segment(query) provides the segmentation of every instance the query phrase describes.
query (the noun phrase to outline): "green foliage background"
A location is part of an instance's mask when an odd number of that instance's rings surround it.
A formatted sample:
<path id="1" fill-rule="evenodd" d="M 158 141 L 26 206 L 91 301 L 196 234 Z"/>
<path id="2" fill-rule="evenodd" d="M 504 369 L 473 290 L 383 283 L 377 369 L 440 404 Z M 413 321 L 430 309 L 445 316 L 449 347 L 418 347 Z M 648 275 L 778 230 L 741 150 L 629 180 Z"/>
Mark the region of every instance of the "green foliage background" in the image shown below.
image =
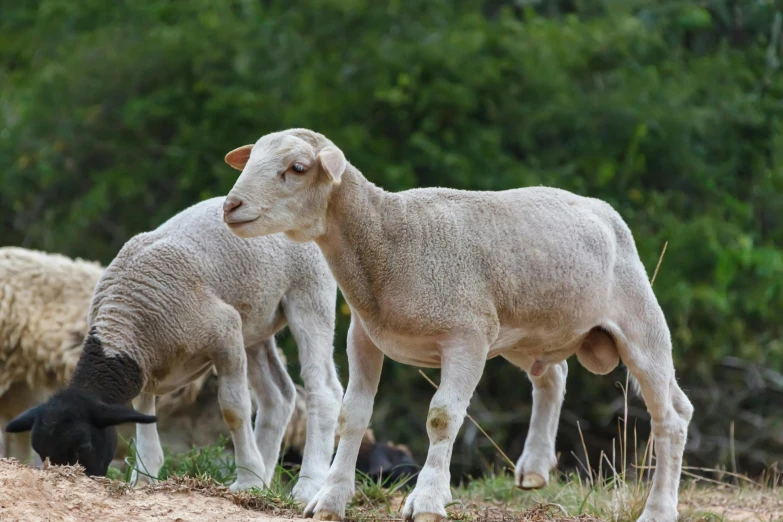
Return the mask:
<path id="1" fill-rule="evenodd" d="M 389 0 L 312 0 L 306 4 L 275 0 L 211 1 L 0 0 L 0 181 L 0 242 L 109 262 L 132 234 L 152 228 L 200 199 L 227 193 L 238 175 L 221 161 L 226 152 L 274 130 L 297 126 L 313 128 L 329 136 L 370 179 L 390 191 L 432 185 L 488 190 L 535 185 L 555 186 L 611 202 L 628 221 L 650 274 L 666 240 L 669 245 L 655 288 L 672 330 L 678 371 L 697 406 L 688 459 L 711 466 L 725 459 L 730 422 L 735 421 L 740 464 L 754 471 L 783 455 L 779 416 L 783 338 L 783 80 L 780 69 L 781 40 L 775 35 L 783 7 L 778 0 L 628 1 Z M 565 463 L 582 453 L 575 422 L 587 433 L 588 447 L 611 451 L 623 371 L 604 378 L 586 375 L 573 361 L 559 445 Z M 373 424 L 381 436 L 410 444 L 423 463 L 426 409 L 432 391 L 414 369 L 387 362 Z M 530 388 L 522 372 L 491 360 L 471 410 L 512 453 L 520 451 L 529 414 Z M 495 459 L 492 448 L 467 425 L 455 451 L 455 467 L 468 472 Z M 345 379 L 344 340 L 348 317 L 342 313 L 335 343 Z M 630 414 L 645 418 L 638 402 Z"/>

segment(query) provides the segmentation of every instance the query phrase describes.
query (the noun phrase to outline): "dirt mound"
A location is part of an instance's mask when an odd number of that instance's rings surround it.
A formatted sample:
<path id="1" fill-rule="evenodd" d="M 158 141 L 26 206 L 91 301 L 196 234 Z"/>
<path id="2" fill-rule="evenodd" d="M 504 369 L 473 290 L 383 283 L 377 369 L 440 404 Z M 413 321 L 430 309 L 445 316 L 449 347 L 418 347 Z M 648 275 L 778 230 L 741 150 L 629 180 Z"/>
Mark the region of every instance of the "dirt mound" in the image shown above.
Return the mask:
<path id="1" fill-rule="evenodd" d="M 263 497 L 246 494 L 232 494 L 225 487 L 189 478 L 167 480 L 156 485 L 135 489 L 123 483 L 101 478 L 87 478 L 80 468 L 67 466 L 47 466 L 43 469 L 36 469 L 21 465 L 12 460 L 0 459 L 0 522 L 80 522 L 84 521 L 107 522 L 189 522 L 214 521 L 313 522 L 296 517 L 299 511 L 281 509 L 267 503 Z M 474 520 L 478 522 L 590 522 L 599 520 L 591 517 L 565 517 L 551 506 L 541 506 L 522 513 L 511 513 L 485 506 L 469 518 L 457 516 L 457 520 Z M 382 514 L 371 509 L 365 509 L 350 516 L 348 520 L 371 520 L 403 522 L 399 514 Z M 393 503 L 395 511 L 400 510 L 402 498 L 395 498 Z"/>
<path id="2" fill-rule="evenodd" d="M 231 495 L 225 488 L 197 486 L 195 481 L 168 481 L 159 485 L 135 490 L 104 479 L 92 479 L 83 475 L 80 468 L 56 466 L 45 469 L 33 469 L 9 460 L 0 459 L 0 522 L 80 522 L 86 520 L 98 520 L 102 522 L 139 522 L 150 521 L 163 522 L 220 521 L 254 521 L 275 522 L 292 519 L 289 513 L 265 513 L 244 508 L 237 503 L 256 508 L 250 498 Z"/>

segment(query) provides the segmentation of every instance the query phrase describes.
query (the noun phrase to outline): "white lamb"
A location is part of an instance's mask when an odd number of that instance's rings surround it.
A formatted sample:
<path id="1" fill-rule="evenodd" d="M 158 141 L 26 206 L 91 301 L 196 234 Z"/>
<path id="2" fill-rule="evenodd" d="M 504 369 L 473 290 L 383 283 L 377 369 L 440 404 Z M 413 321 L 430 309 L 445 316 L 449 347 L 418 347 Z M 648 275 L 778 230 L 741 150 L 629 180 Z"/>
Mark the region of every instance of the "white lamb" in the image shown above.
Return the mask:
<path id="1" fill-rule="evenodd" d="M 609 204 L 553 188 L 536 187 L 496 192 L 471 192 L 432 187 L 390 194 L 369 182 L 328 138 L 304 128 L 270 134 L 227 154 L 226 161 L 242 173 L 224 203 L 224 220 L 238 237 L 251 237 L 283 232 L 299 242 L 314 241 L 322 251 L 353 313 L 348 335 L 349 379 L 340 418 L 341 439 L 325 484 L 304 511 L 322 520 L 340 520 L 354 491 L 354 470 L 361 437 L 370 419 L 384 354 L 401 363 L 442 369 L 440 387 L 432 399 L 426 423 L 431 446 L 417 484 L 404 506 L 404 517 L 422 522 L 443 519 L 450 498 L 449 465 L 453 444 L 487 359 L 500 355 L 527 372 L 533 384 L 533 413 L 525 447 L 516 467 L 516 482 L 523 488 L 543 487 L 555 462 L 554 443 L 565 386 L 568 358 L 575 353 L 583 365 L 595 373 L 607 373 L 622 359 L 638 383 L 651 416 L 657 456 L 654 480 L 641 521 L 669 522 L 677 519 L 677 497 L 684 445 L 693 408 L 675 379 L 669 330 L 638 255 L 631 231 Z"/>
<path id="2" fill-rule="evenodd" d="M 316 246 L 297 244 L 280 235 L 246 241 L 231 234 L 222 222 L 222 198 L 213 198 L 185 210 L 151 232 L 140 234 L 129 240 L 99 279 L 89 310 L 90 331 L 69 387 L 13 420 L 6 429 L 11 432 L 32 430 L 32 445 L 39 454 L 57 464 L 80 462 L 92 476 L 105 474 L 117 443 L 113 425 L 136 421 L 138 466 L 136 480 L 148 475 L 156 477 L 163 463 L 163 454 L 155 424 L 155 396 L 168 393 L 199 378 L 214 365 L 219 376 L 218 399 L 224 420 L 231 432 L 238 470 L 232 490 L 268 485 L 275 468 L 281 441 L 294 407 L 295 387 L 279 358 L 273 336 L 287 324 L 297 342 L 307 395 L 307 436 L 301 473 L 293 494 L 299 501 L 309 501 L 322 485 L 329 467 L 342 390 L 333 361 L 336 284 Z M 259 401 L 254 438 L 248 380 Z M 135 397 L 138 412 L 123 406 Z"/>

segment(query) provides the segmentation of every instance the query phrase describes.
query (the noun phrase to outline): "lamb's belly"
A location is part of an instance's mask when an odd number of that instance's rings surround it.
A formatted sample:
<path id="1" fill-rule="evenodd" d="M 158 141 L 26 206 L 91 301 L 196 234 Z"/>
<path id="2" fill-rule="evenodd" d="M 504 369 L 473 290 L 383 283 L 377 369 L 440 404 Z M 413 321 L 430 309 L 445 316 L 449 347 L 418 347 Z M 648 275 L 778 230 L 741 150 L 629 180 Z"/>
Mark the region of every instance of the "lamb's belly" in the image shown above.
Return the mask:
<path id="1" fill-rule="evenodd" d="M 389 358 L 399 363 L 413 366 L 429 368 L 439 368 L 441 364 L 441 353 L 435 341 L 426 338 L 405 336 L 377 328 L 365 327 L 365 331 L 375 345 Z"/>
<path id="2" fill-rule="evenodd" d="M 539 331 L 523 328 L 501 326 L 500 331 L 497 338 L 490 348 L 490 358 L 508 352 L 520 354 L 551 363 L 559 362 L 568 358 L 576 350 L 578 342 L 588 331 L 561 331 L 557 332 L 545 331 Z"/>
<path id="3" fill-rule="evenodd" d="M 263 310 L 257 313 L 247 315 L 241 312 L 240 313 L 243 323 L 242 329 L 243 339 L 246 347 L 248 347 L 270 338 L 286 326 L 286 321 L 285 317 L 279 309 L 274 309 L 270 310 Z"/>
<path id="4" fill-rule="evenodd" d="M 528 344 L 529 340 L 533 337 L 532 332 L 524 328 L 517 328 L 501 326 L 500 331 L 497 338 L 490 347 L 490 353 L 497 355 L 501 354 L 505 351 L 512 349 L 520 345 Z M 537 344 L 534 341 L 532 344 Z"/>
<path id="5" fill-rule="evenodd" d="M 203 357 L 199 357 L 184 361 L 179 361 L 173 365 L 167 373 L 156 380 L 152 379 L 145 388 L 145 392 L 161 395 L 172 392 L 192 382 L 197 379 L 212 367 L 212 362 L 209 358 Z"/>
<path id="6" fill-rule="evenodd" d="M 448 336 L 417 337 L 400 335 L 392 332 L 382 331 L 375 331 L 367 333 L 378 348 L 389 358 L 400 363 L 413 366 L 427 368 L 441 368 L 441 350 L 449 350 Z M 493 357 L 498 354 L 489 353 L 488 358 Z M 477 350 L 482 349 L 478 345 Z"/>
<path id="7" fill-rule="evenodd" d="M 577 347 L 577 341 L 588 331 L 559 331 L 555 332 L 531 330 L 524 328 L 501 326 L 497 339 L 492 343 L 487 354 L 488 360 L 508 352 L 520 353 L 551 363 L 562 361 L 572 355 Z M 448 349 L 448 337 L 423 337 L 405 336 L 377 328 L 364 327 L 369 336 L 378 348 L 390 359 L 403 364 L 421 367 L 436 368 L 441 367 L 441 349 Z"/>
<path id="8" fill-rule="evenodd" d="M 413 352 L 413 353 L 403 350 L 382 350 L 386 356 L 398 363 L 421 368 L 441 368 L 441 358 L 439 352 L 426 353 L 418 352 L 419 353 Z"/>

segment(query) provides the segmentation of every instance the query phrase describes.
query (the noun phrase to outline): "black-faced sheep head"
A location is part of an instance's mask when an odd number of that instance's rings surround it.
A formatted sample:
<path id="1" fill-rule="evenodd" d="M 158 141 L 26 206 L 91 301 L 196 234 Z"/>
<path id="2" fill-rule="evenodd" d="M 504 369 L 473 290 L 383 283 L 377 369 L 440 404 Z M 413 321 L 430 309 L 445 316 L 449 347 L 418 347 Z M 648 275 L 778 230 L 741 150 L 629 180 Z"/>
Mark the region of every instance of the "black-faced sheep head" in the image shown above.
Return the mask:
<path id="1" fill-rule="evenodd" d="M 103 403 L 86 391 L 76 388 L 67 388 L 52 397 L 46 402 L 24 412 L 7 425 L 5 431 L 11 433 L 31 431 L 32 445 L 43 461 L 48 457 L 52 464 L 63 465 L 71 465 L 80 464 L 88 475 L 105 476 L 115 453 L 117 445 L 117 435 L 115 426 L 124 423 L 156 423 L 156 417 L 143 414 L 125 406 L 121 405 Z"/>
<path id="2" fill-rule="evenodd" d="M 408 486 L 416 485 L 416 479 L 421 467 L 417 464 L 408 448 L 403 445 L 396 445 L 390 442 L 384 443 L 376 443 L 372 430 L 367 430 L 361 444 L 357 460 L 357 469 L 368 475 L 375 482 L 382 481 L 390 485 L 404 482 Z"/>

